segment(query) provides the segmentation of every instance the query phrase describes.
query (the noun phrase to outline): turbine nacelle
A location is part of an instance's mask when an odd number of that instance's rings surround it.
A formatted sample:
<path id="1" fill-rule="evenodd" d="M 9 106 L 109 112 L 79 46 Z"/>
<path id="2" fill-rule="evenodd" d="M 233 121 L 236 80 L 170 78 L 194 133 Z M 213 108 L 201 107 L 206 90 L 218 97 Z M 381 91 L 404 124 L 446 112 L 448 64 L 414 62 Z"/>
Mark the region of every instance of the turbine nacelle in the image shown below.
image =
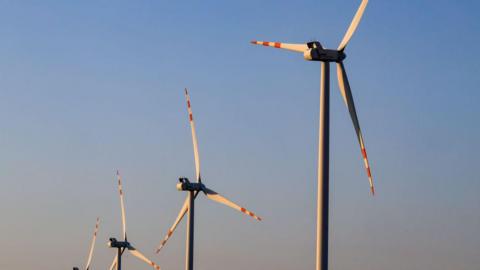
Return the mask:
<path id="1" fill-rule="evenodd" d="M 323 47 L 320 42 L 316 41 L 312 42 L 308 42 L 306 47 L 310 48 L 304 52 L 304 59 L 310 61 L 334 62 L 339 62 L 343 61 L 346 57 L 346 55 L 343 50 L 337 50 L 327 49 L 323 48 Z"/>
<path id="2" fill-rule="evenodd" d="M 125 248 L 130 249 L 134 248 L 130 245 L 130 243 L 126 241 L 119 241 L 115 238 L 110 238 L 108 244 L 109 247 L 114 248 Z"/>
<path id="3" fill-rule="evenodd" d="M 176 186 L 177 190 L 182 191 L 204 191 L 205 187 L 205 185 L 201 183 L 192 183 L 187 179 L 189 178 L 181 177 L 183 178 L 179 178 L 179 182 Z"/>

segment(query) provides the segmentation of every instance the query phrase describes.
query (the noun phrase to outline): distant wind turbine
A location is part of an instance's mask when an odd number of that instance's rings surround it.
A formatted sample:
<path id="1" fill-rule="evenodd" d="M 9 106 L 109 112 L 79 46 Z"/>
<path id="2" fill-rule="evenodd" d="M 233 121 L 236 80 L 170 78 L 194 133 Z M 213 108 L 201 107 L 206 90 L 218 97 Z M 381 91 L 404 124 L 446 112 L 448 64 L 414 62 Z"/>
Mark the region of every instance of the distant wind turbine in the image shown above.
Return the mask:
<path id="1" fill-rule="evenodd" d="M 117 254 L 114 259 L 109 269 L 112 270 L 116 268 L 117 270 L 121 270 L 122 256 L 125 250 L 128 250 L 130 253 L 132 255 L 151 266 L 156 270 L 160 270 L 160 266 L 150 260 L 141 253 L 135 248 L 127 241 L 126 224 L 126 220 L 124 204 L 124 195 L 121 181 L 121 177 L 118 170 L 116 174 L 118 182 L 118 187 L 120 198 L 122 221 L 123 241 L 119 241 L 114 238 L 110 238 L 108 243 L 110 247 L 117 249 Z"/>
<path id="2" fill-rule="evenodd" d="M 185 94 L 192 136 L 194 154 L 196 177 L 197 181 L 192 183 L 186 178 L 180 178 L 176 188 L 180 191 L 185 191 L 189 193 L 173 225 L 169 230 L 167 234 L 156 250 L 156 253 L 159 253 L 173 233 L 179 223 L 188 211 L 187 237 L 186 246 L 186 270 L 193 270 L 194 224 L 194 205 L 195 199 L 200 192 L 204 193 L 207 197 L 207 198 L 230 207 L 243 213 L 259 221 L 262 219 L 252 212 L 244 208 L 239 206 L 216 192 L 206 187 L 201 180 L 200 171 L 200 163 L 197 138 L 196 134 L 195 125 L 191 108 L 190 98 L 187 89 L 185 89 Z"/>
<path id="3" fill-rule="evenodd" d="M 93 256 L 94 249 L 96 241 L 96 239 L 99 227 L 100 220 L 97 216 L 96 223 L 92 239 L 88 255 L 87 262 L 85 268 L 85 270 L 89 270 L 90 268 L 91 261 Z M 77 267 L 73 267 L 73 270 L 79 270 L 79 268 Z"/>
<path id="4" fill-rule="evenodd" d="M 252 41 L 253 44 L 273 47 L 303 53 L 304 59 L 311 61 L 320 61 L 322 69 L 321 76 L 320 103 L 320 113 L 318 154 L 317 205 L 317 230 L 316 253 L 316 270 L 328 270 L 328 248 L 329 196 L 329 113 L 330 63 L 335 61 L 337 68 L 337 73 L 340 91 L 350 114 L 360 147 L 370 186 L 371 194 L 374 195 L 375 191 L 364 142 L 359 123 L 350 87 L 344 66 L 343 61 L 346 57 L 344 51 L 356 29 L 361 19 L 368 2 L 368 0 L 363 0 L 360 5 L 343 39 L 336 50 L 324 48 L 318 41 L 309 42 L 305 44 L 291 44 L 276 42 Z"/>

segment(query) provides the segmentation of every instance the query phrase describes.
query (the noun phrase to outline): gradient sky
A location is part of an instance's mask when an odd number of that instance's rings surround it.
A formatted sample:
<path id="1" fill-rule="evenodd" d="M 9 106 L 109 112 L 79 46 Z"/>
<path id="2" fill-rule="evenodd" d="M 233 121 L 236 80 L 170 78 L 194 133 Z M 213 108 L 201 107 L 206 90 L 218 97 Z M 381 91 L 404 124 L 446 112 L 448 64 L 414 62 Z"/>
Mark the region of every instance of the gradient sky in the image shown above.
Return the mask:
<path id="1" fill-rule="evenodd" d="M 182 88 L 189 87 L 197 125 L 204 182 L 210 187 L 264 217 L 261 223 L 202 198 L 197 199 L 196 269 L 229 270 L 258 269 L 314 269 L 316 170 L 319 82 L 319 63 L 305 62 L 299 54 L 249 45 L 251 39 L 304 43 L 316 38 L 328 47 L 337 47 L 360 1 L 40 1 L 0 1 L 0 201 L 1 269 L 66 269 L 84 265 L 96 216 L 102 220 L 92 269 L 106 269 L 115 255 L 106 245 L 108 237 L 120 235 L 120 214 L 114 172 L 118 167 L 123 173 L 129 238 L 133 244 L 167 270 L 184 269 L 185 222 L 159 256 L 152 252 L 175 218 L 185 195 L 174 189 L 178 176 L 194 177 L 193 154 Z M 480 265 L 480 183 L 479 170 L 480 63 L 476 50 L 480 40 L 479 2 L 475 1 L 371 1 L 347 52 L 346 65 L 379 195 L 371 197 L 353 127 L 332 75 L 331 150 L 332 207 L 331 218 L 331 269 L 398 270 L 408 269 L 437 270 L 474 270 Z M 127 269 L 151 269 L 131 256 L 124 257 Z"/>

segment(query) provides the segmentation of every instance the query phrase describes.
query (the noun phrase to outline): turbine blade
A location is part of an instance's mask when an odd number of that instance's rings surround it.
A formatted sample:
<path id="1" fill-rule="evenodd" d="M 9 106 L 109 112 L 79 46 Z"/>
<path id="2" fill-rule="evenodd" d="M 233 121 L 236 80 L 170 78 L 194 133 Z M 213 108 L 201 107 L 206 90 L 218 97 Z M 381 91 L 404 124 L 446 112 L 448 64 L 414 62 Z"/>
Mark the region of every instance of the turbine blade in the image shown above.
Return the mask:
<path id="1" fill-rule="evenodd" d="M 100 221 L 98 217 L 97 216 L 96 223 L 90 248 L 88 257 L 85 269 L 88 270 L 89 270 L 91 261 L 92 259 L 94 249 L 97 235 L 99 227 L 99 223 Z"/>
<path id="2" fill-rule="evenodd" d="M 129 252 L 134 256 L 143 261 L 154 268 L 154 269 L 159 270 L 160 270 L 160 266 L 155 263 L 147 258 L 141 253 L 138 250 L 134 249 L 129 249 Z"/>
<path id="3" fill-rule="evenodd" d="M 362 0 L 362 1 L 350 25 L 345 34 L 343 39 L 340 44 L 338 48 L 338 50 L 344 50 L 357 28 L 360 22 L 366 7 L 368 3 L 368 0 Z"/>
<path id="4" fill-rule="evenodd" d="M 110 270 L 114 270 L 117 264 L 117 256 L 118 256 L 117 254 L 114 258 L 114 259 L 109 269 Z"/>
<path id="5" fill-rule="evenodd" d="M 185 87 L 185 95 L 187 104 L 187 108 L 189 115 L 189 119 L 191 130 L 193 146 L 196 174 L 196 178 L 197 182 L 201 182 L 200 169 L 200 163 L 198 146 L 198 142 L 196 134 L 195 123 L 193 117 L 192 109 L 191 108 L 190 97 L 188 93 L 188 91 Z"/>
<path id="6" fill-rule="evenodd" d="M 163 247 L 164 247 L 166 243 L 172 235 L 179 223 L 185 215 L 188 210 L 188 206 L 189 198 L 187 197 L 175 221 L 168 231 L 167 235 L 166 235 L 157 248 L 155 252 L 158 254 Z"/>
<path id="7" fill-rule="evenodd" d="M 117 170 L 116 174 L 118 182 L 118 187 L 120 199 L 121 208 L 122 222 L 122 229 L 125 242 L 127 238 L 126 229 L 126 220 L 124 202 L 124 196 L 122 186 L 121 177 L 119 171 Z"/>
<path id="8" fill-rule="evenodd" d="M 341 63 L 337 63 L 337 72 L 338 82 L 341 94 L 348 109 L 355 129 L 360 146 L 368 178 L 369 178 L 370 189 L 373 196 L 375 192 L 373 181 L 365 147 L 364 142 L 359 123 L 354 103 L 353 98 L 348 80 L 348 78 L 342 61 Z"/>
<path id="9" fill-rule="evenodd" d="M 255 219 L 261 222 L 261 218 L 257 216 L 252 212 L 242 207 L 241 207 L 227 199 L 211 189 L 205 188 L 204 190 L 205 192 L 207 197 L 212 200 L 230 207 L 250 216 Z"/>
<path id="10" fill-rule="evenodd" d="M 284 49 L 292 51 L 304 53 L 304 52 L 309 50 L 308 46 L 305 44 L 294 44 L 275 42 L 255 41 L 251 41 L 251 43 L 256 45 L 260 45 L 278 48 Z"/>

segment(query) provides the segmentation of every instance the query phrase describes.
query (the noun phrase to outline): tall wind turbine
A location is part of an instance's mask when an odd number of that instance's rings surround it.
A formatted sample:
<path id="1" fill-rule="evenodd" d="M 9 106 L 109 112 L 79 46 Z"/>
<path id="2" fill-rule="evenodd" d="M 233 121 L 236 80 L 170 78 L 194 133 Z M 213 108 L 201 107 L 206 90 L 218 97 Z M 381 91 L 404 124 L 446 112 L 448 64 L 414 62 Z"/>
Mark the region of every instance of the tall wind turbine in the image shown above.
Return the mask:
<path id="1" fill-rule="evenodd" d="M 359 143 L 370 186 L 371 194 L 374 195 L 375 190 L 362 134 L 357 116 L 349 83 L 343 62 L 346 56 L 344 51 L 357 27 L 361 19 L 368 2 L 368 0 L 363 0 L 360 5 L 343 39 L 337 49 L 326 49 L 317 41 L 309 42 L 306 44 L 291 44 L 275 42 L 252 41 L 253 44 L 279 48 L 296 52 L 303 53 L 305 60 L 321 62 L 320 112 L 318 155 L 318 167 L 317 213 L 316 270 L 328 270 L 328 255 L 329 195 L 329 113 L 330 63 L 335 61 L 337 68 L 337 73 L 340 91 L 344 101 L 349 111 Z"/>
<path id="2" fill-rule="evenodd" d="M 197 138 L 196 133 L 189 95 L 187 89 L 185 89 L 185 94 L 191 130 L 194 154 L 196 177 L 197 181 L 192 183 L 186 178 L 180 178 L 176 188 L 180 191 L 185 191 L 189 193 L 173 225 L 169 230 L 167 234 L 156 250 L 156 253 L 159 253 L 173 233 L 188 210 L 186 250 L 186 270 L 193 270 L 194 233 L 194 205 L 195 199 L 200 192 L 203 192 L 207 197 L 207 198 L 230 207 L 243 213 L 259 221 L 262 219 L 252 212 L 244 208 L 239 206 L 216 192 L 206 187 L 201 180 L 200 171 L 200 163 Z"/>
<path id="3" fill-rule="evenodd" d="M 89 270 L 90 268 L 91 261 L 93 256 L 94 246 L 95 248 L 96 239 L 99 227 L 100 219 L 97 217 L 94 231 L 93 236 L 90 247 L 88 255 L 87 262 L 85 268 L 85 270 Z M 73 267 L 73 270 L 79 270 L 79 268 L 77 267 Z"/>
<path id="4" fill-rule="evenodd" d="M 122 256 L 125 250 L 127 250 L 134 256 L 151 266 L 156 270 L 160 270 L 160 266 L 153 262 L 146 257 L 135 248 L 127 241 L 126 224 L 126 220 L 124 204 L 124 195 L 122 187 L 121 177 L 117 169 L 116 175 L 118 182 L 118 187 L 120 199 L 121 213 L 122 217 L 122 221 L 123 241 L 119 241 L 114 238 L 110 238 L 108 243 L 110 247 L 117 249 L 117 254 L 114 259 L 109 269 L 112 270 L 116 267 L 117 270 L 121 270 L 121 262 Z"/>

